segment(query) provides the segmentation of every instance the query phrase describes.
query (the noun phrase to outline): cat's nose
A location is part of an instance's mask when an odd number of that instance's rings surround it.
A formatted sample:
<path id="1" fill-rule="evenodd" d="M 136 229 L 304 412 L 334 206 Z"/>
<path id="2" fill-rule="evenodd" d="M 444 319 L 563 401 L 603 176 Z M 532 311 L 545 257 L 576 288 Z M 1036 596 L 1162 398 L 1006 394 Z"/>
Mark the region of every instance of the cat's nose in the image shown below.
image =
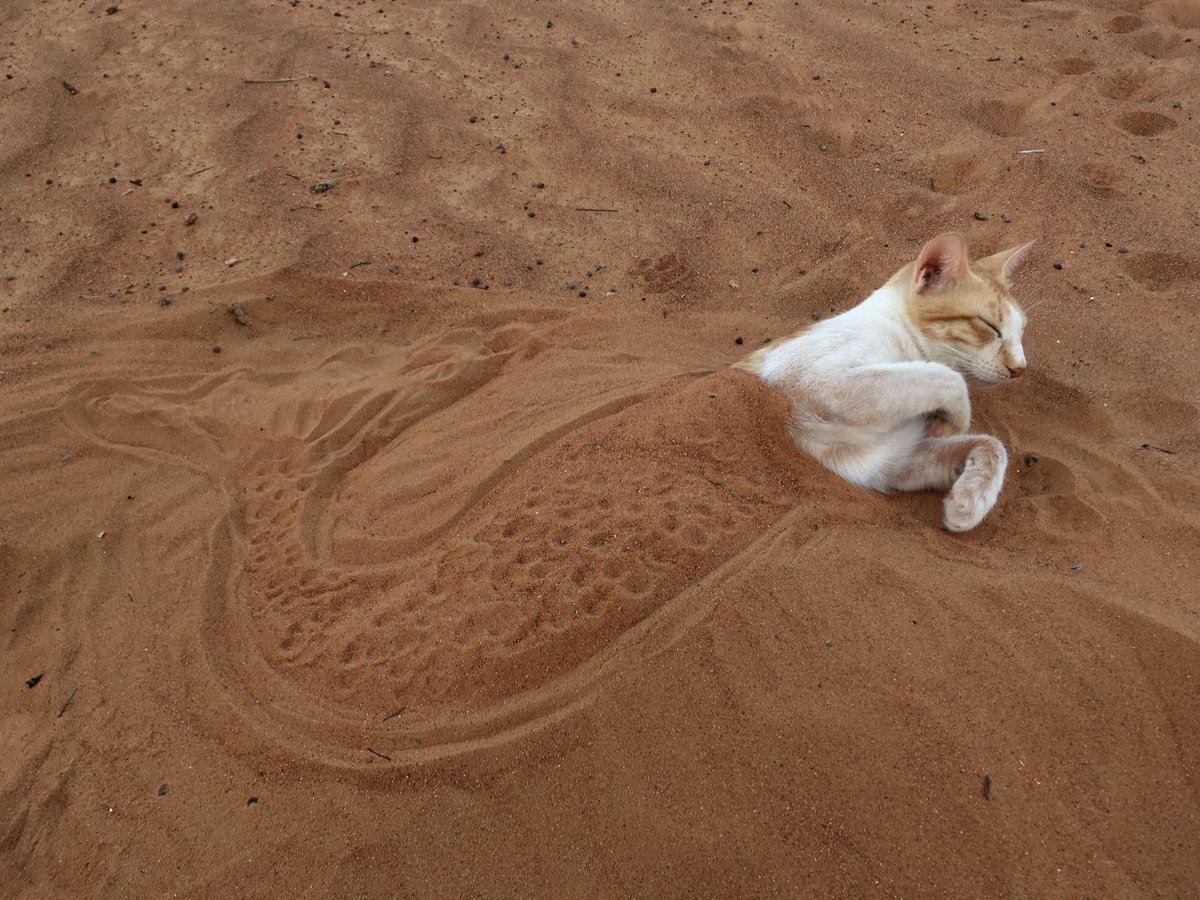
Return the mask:
<path id="1" fill-rule="evenodd" d="M 1020 376 L 1025 371 L 1026 367 L 1024 364 L 1013 366 L 1007 366 L 1011 378 L 1015 378 Z"/>

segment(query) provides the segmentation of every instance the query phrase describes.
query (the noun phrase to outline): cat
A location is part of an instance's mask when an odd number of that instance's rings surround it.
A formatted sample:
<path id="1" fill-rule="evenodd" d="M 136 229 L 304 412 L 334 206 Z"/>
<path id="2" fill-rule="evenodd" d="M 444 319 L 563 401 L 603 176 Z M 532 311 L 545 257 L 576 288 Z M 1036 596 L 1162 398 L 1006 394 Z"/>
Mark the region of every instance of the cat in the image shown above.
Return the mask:
<path id="1" fill-rule="evenodd" d="M 1007 455 L 1002 442 L 989 435 L 967 433 L 971 415 L 968 386 L 997 386 L 1021 375 L 1027 366 L 1021 339 L 1027 319 L 1010 294 L 1010 275 L 1033 242 L 970 262 L 964 237 L 951 231 L 929 240 L 917 257 L 856 307 L 816 324 L 774 346 L 761 349 L 735 365 L 787 396 L 792 403 L 788 434 L 794 444 L 852 484 L 880 491 L 948 490 L 943 506 L 945 529 L 964 532 L 979 524 L 996 502 L 1006 473 Z"/>

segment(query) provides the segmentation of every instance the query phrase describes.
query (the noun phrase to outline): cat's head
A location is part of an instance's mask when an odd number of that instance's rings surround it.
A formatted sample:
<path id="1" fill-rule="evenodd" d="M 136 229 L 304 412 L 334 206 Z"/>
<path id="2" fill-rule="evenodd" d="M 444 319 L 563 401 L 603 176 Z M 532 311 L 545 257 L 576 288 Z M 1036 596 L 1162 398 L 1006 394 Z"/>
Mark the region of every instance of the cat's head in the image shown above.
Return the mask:
<path id="1" fill-rule="evenodd" d="M 959 233 L 945 233 L 927 242 L 916 260 L 896 274 L 894 281 L 903 292 L 905 312 L 920 338 L 927 358 L 953 368 L 973 384 L 987 386 L 1005 383 L 1023 373 L 1027 365 L 1021 340 L 1026 318 L 1010 294 L 1010 274 L 1032 243 L 1006 250 L 974 262 L 969 261 L 965 239 Z"/>

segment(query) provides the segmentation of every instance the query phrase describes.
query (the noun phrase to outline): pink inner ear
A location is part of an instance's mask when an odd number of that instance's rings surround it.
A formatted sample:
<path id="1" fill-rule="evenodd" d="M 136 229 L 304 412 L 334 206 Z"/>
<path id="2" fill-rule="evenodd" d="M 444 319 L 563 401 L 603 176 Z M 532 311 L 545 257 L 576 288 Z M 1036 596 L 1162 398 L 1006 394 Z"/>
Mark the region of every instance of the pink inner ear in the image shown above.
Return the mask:
<path id="1" fill-rule="evenodd" d="M 934 238 L 925 245 L 918 257 L 914 272 L 914 283 L 920 291 L 934 285 L 940 286 L 950 284 L 964 276 L 968 270 L 968 261 L 966 243 L 962 236 L 956 233 L 947 233 Z"/>

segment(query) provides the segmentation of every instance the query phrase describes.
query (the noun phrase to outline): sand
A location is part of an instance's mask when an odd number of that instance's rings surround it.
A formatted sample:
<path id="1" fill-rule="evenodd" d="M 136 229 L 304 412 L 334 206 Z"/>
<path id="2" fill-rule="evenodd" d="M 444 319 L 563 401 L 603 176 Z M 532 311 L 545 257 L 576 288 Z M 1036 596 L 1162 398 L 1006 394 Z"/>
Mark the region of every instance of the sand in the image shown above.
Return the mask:
<path id="1" fill-rule="evenodd" d="M 1200 252 L 1200 8 L 1194 2 L 844 3 L 345 3 L 8 0 L 0 69 L 0 892 L 5 896 L 732 896 L 1194 896 L 1200 889 Z M 856 304 L 939 232 L 954 229 L 981 255 L 1037 239 L 1014 289 L 1029 311 L 1026 376 L 975 398 L 976 427 L 1004 440 L 1012 463 L 997 509 L 969 535 L 942 532 L 938 495 L 879 496 L 852 488 L 787 445 L 784 401 L 728 365 L 765 342 Z"/>

